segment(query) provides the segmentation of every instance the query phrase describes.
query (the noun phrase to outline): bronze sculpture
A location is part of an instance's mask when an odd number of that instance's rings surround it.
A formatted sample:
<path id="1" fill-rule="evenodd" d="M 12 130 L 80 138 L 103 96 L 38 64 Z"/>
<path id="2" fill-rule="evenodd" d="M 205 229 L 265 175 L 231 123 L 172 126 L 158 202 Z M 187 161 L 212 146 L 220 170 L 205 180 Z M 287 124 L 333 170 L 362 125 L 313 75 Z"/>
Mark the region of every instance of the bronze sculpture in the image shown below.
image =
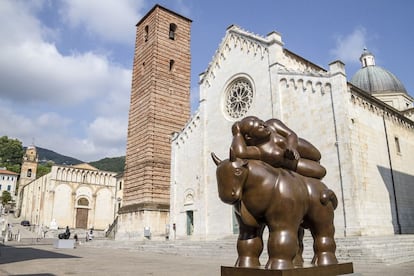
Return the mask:
<path id="1" fill-rule="evenodd" d="M 269 228 L 268 252 L 269 258 L 265 268 L 270 269 L 285 269 L 300 266 L 303 262 L 302 256 L 303 246 L 303 228 L 310 228 L 314 241 L 314 256 L 312 263 L 319 266 L 334 264 L 338 263 L 335 254 L 336 246 L 334 238 L 334 210 L 337 205 L 337 199 L 333 191 L 327 188 L 320 180 L 325 174 L 325 169 L 319 165 L 320 153 L 315 147 L 305 140 L 297 138 L 296 134 L 275 118 L 265 122 L 255 117 L 248 117 L 232 125 L 233 140 L 230 150 L 230 158 L 222 161 L 212 152 L 212 157 L 217 167 L 216 172 L 219 196 L 224 203 L 235 205 L 235 211 L 239 224 L 239 235 L 237 243 L 238 258 L 235 267 L 260 267 L 259 257 L 263 250 L 263 241 L 262 236 L 265 226 Z"/>
<path id="2" fill-rule="evenodd" d="M 68 226 L 67 225 L 64 233 L 62 233 L 58 234 L 58 238 L 61 239 L 68 239 L 70 238 L 70 234 L 71 234 Z"/>

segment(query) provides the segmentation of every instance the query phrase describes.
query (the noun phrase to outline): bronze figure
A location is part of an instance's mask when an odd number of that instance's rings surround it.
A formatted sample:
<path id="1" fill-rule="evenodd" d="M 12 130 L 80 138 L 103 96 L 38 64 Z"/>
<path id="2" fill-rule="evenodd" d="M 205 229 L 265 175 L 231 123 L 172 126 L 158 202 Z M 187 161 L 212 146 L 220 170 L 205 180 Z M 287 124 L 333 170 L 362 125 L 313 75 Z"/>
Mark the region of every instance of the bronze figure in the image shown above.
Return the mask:
<path id="1" fill-rule="evenodd" d="M 212 157 L 217 167 L 216 173 L 219 197 L 225 203 L 234 205 L 236 214 L 239 224 L 239 235 L 237 243 L 238 258 L 235 265 L 239 267 L 260 267 L 259 257 L 263 250 L 263 241 L 262 236 L 265 226 L 269 228 L 268 252 L 269 258 L 265 268 L 270 269 L 284 269 L 299 266 L 303 263 L 302 255 L 303 249 L 303 228 L 310 228 L 314 241 L 314 257 L 312 261 L 315 265 L 328 265 L 338 263 L 335 254 L 336 246 L 334 238 L 334 210 L 338 203 L 334 192 L 327 188 L 320 180 L 326 173 L 325 169 L 319 164 L 320 154 L 318 150 L 308 142 L 297 137 L 295 133 L 278 120 L 274 119 L 264 122 L 255 117 L 247 117 L 233 125 L 232 131 L 234 136 L 230 151 L 230 158 L 222 161 L 212 152 Z"/>
<path id="2" fill-rule="evenodd" d="M 295 132 L 288 128 L 284 123 L 277 119 L 271 119 L 265 122 L 254 116 L 249 116 L 234 124 L 232 128 L 233 136 L 233 141 L 231 146 L 235 152 L 236 156 L 240 158 L 261 160 L 275 167 L 279 167 L 295 171 L 300 174 L 306 176 L 321 179 L 326 175 L 326 169 L 319 164 L 321 157 L 319 150 L 309 142 L 302 138 L 298 138 Z"/>

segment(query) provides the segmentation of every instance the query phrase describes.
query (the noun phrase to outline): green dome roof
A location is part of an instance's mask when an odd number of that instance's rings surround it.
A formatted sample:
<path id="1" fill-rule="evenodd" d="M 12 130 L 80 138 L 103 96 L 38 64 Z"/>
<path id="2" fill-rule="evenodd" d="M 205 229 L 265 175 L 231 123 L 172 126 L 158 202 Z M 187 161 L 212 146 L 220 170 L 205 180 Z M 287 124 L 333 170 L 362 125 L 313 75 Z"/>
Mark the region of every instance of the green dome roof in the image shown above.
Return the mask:
<path id="1" fill-rule="evenodd" d="M 371 94 L 374 93 L 384 93 L 395 92 L 408 94 L 404 86 L 401 82 L 395 75 L 381 67 L 375 65 L 374 56 L 364 48 L 364 51 L 360 58 L 363 68 L 359 69 L 352 78 L 350 82 L 354 85 L 363 90 Z"/>

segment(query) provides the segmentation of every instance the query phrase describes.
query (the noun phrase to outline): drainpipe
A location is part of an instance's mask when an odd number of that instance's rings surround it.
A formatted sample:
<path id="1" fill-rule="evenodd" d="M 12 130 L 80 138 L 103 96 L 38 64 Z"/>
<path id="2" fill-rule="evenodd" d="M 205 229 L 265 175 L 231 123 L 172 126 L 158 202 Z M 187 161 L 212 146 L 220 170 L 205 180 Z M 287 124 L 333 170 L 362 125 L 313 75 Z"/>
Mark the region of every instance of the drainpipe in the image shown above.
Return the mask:
<path id="1" fill-rule="evenodd" d="M 332 88 L 330 93 L 332 113 L 333 117 L 334 128 L 335 138 L 335 142 L 337 154 L 337 158 L 339 174 L 340 187 L 341 191 L 342 205 L 343 212 L 344 228 L 344 237 L 348 236 L 347 235 L 347 227 L 346 212 L 344 194 L 343 181 L 341 161 L 339 146 L 338 134 L 336 116 Z M 345 80 L 345 87 L 347 87 L 346 83 L 345 66 L 343 62 L 338 60 L 333 62 L 329 64 L 331 75 L 331 77 L 338 75 L 340 75 L 341 81 Z"/>
<path id="2" fill-rule="evenodd" d="M 383 119 L 384 130 L 387 148 L 387 151 L 389 160 L 389 164 L 391 176 L 391 182 L 393 190 L 393 196 L 395 204 L 396 217 L 398 230 L 398 234 L 402 234 L 402 233 L 399 216 L 399 212 L 397 198 L 395 187 L 395 182 L 393 170 L 392 161 L 390 150 L 389 142 L 388 138 L 388 134 L 386 124 L 384 114 L 383 116 L 382 115 Z"/>
<path id="3" fill-rule="evenodd" d="M 333 93 L 331 90 L 330 94 L 331 100 L 331 106 L 332 110 L 334 127 L 335 139 L 335 143 L 337 154 L 337 158 L 339 173 L 340 186 L 341 192 L 342 204 L 344 223 L 344 237 L 348 236 L 347 235 L 347 226 L 346 213 L 344 195 L 343 180 L 341 162 L 340 154 L 338 137 L 337 124 L 336 120 L 334 104 L 333 99 Z"/>

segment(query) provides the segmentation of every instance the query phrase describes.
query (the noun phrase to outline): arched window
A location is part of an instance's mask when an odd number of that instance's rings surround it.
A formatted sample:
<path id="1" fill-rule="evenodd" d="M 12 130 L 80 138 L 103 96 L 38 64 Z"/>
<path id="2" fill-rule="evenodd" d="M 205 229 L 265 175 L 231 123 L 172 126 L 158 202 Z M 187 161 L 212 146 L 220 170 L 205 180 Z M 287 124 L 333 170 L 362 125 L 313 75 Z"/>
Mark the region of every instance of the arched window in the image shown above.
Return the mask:
<path id="1" fill-rule="evenodd" d="M 170 23 L 169 30 L 169 39 L 175 40 L 175 34 L 177 27 L 177 25 L 173 23 Z"/>
<path id="2" fill-rule="evenodd" d="M 174 66 L 175 62 L 172 58 L 169 63 L 169 71 L 171 72 L 174 68 Z"/>
<path id="3" fill-rule="evenodd" d="M 144 40 L 145 42 L 148 41 L 149 26 L 147 24 L 144 29 Z"/>
<path id="4" fill-rule="evenodd" d="M 31 177 L 32 173 L 32 169 L 28 169 L 27 173 L 27 177 Z"/>
<path id="5" fill-rule="evenodd" d="M 89 206 L 89 202 L 88 199 L 84 198 L 79 198 L 81 199 L 78 199 L 77 205 L 80 206 Z"/>

